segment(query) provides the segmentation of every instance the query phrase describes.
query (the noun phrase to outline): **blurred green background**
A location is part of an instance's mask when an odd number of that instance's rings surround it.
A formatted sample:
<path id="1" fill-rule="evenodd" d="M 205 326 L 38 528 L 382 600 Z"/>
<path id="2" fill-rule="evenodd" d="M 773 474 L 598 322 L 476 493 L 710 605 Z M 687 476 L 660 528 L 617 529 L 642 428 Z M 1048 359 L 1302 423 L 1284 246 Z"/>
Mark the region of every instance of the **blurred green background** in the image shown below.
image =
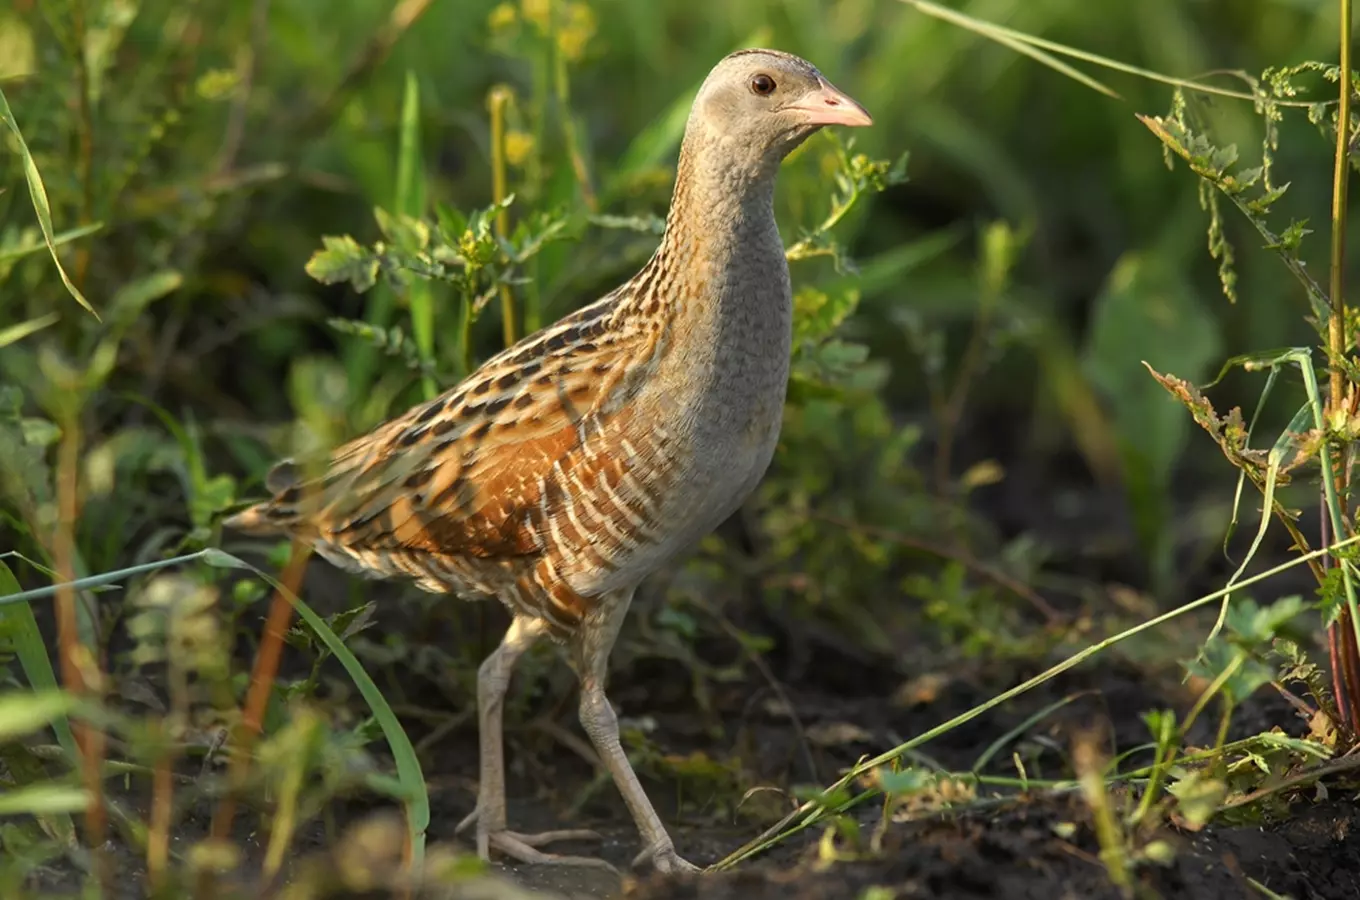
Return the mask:
<path id="1" fill-rule="evenodd" d="M 501 345 L 498 303 L 487 304 L 462 349 L 453 294 L 435 284 L 432 321 L 411 323 L 408 292 L 320 287 L 303 269 L 324 234 L 375 240 L 374 207 L 427 215 L 437 202 L 466 211 L 492 202 L 489 94 L 508 85 L 505 146 L 513 222 L 564 209 L 571 239 L 546 246 L 514 293 L 529 321 L 548 322 L 625 279 L 655 244 L 646 217 L 664 214 L 678 126 L 694 87 L 725 52 L 759 43 L 804 55 L 876 115 L 854 148 L 880 159 L 910 151 L 909 182 L 863 199 L 836 233 L 860 268 L 855 280 L 822 261 L 795 265 L 794 282 L 860 301 L 838 335 L 870 349 L 852 377 L 795 397 L 760 529 L 778 558 L 802 560 L 816 586 L 793 589 L 816 603 L 855 605 L 859 571 L 838 576 L 836 556 L 848 547 L 885 573 L 900 552 L 863 535 L 819 543 L 811 512 L 906 534 L 941 535 L 940 502 L 951 509 L 944 534 L 1023 577 L 1043 566 L 1175 591 L 1215 562 L 1231 499 L 1232 472 L 1140 363 L 1204 382 L 1231 353 L 1309 341 L 1302 296 L 1288 274 L 1229 210 L 1240 299 L 1228 302 L 1208 251 L 1197 180 L 1181 167 L 1169 172 L 1158 142 L 1133 116 L 1169 109 L 1168 86 L 1086 66 L 1122 96 L 1111 100 L 1025 57 L 893 0 L 651 0 L 387 0 L 10 0 L 0 12 L 0 80 L 49 192 L 56 231 L 101 226 L 61 246 L 62 260 L 105 321 L 98 324 L 66 295 L 41 241 L 17 153 L 0 155 L 0 325 L 59 315 L 60 321 L 0 351 L 11 432 L 9 495 L 13 544 L 42 556 L 33 522 L 52 521 L 50 464 L 57 435 L 71 415 L 83 427 L 85 506 L 79 527 L 84 567 L 93 572 L 212 541 L 218 511 L 259 491 L 264 464 L 299 442 L 342 439 L 419 399 L 422 387 L 408 366 L 326 320 L 364 320 L 416 332 L 429 373 L 444 385 Z M 968 14 L 1149 69 L 1246 90 L 1231 74 L 1335 55 L 1335 5 L 1305 0 L 983 0 L 950 4 Z M 1332 150 L 1300 113 L 1283 122 L 1276 180 L 1292 182 L 1281 215 L 1326 222 Z M 825 215 L 836 146 L 821 137 L 788 165 L 778 211 L 790 242 Z M 1247 101 L 1199 99 L 1220 143 L 1238 142 L 1246 161 L 1260 156 L 1261 120 Z M 1257 384 L 1230 379 L 1217 402 L 1251 404 Z M 1326 239 L 1312 238 L 1303 255 L 1322 261 Z"/>

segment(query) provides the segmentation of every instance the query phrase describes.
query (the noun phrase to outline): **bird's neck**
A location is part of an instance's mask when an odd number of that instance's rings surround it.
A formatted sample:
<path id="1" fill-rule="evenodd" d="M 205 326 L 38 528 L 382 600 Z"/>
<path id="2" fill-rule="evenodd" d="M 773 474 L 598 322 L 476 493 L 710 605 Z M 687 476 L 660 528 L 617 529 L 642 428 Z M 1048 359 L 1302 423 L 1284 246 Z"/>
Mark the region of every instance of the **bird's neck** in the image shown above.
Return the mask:
<path id="1" fill-rule="evenodd" d="M 654 256 L 636 277 L 619 310 L 623 315 L 661 321 L 660 383 L 673 386 L 673 398 L 740 383 L 751 401 L 778 407 L 787 381 L 792 315 L 788 266 L 773 212 L 774 185 L 779 160 L 743 159 L 742 150 L 687 135 L 680 156 L 674 193 L 663 237 Z"/>
<path id="2" fill-rule="evenodd" d="M 734 261 L 750 259 L 752 254 L 782 252 L 774 219 L 773 200 L 778 161 L 755 155 L 749 147 L 734 146 L 731 141 L 690 128 L 682 144 L 673 195 L 659 252 L 671 257 L 704 263 L 702 267 L 715 274 Z"/>
<path id="3" fill-rule="evenodd" d="M 682 145 L 673 196 L 664 234 L 655 254 L 634 279 L 634 286 L 619 310 L 623 316 L 660 317 L 668 323 L 667 332 L 677 338 L 676 348 L 685 347 L 680 356 L 699 366 L 704 362 L 690 356 L 728 352 L 728 344 L 749 343 L 758 332 L 770 331 L 786 344 L 791 314 L 788 269 L 773 210 L 774 183 L 779 161 L 756 158 L 748 148 L 733 147 L 690 130 Z"/>

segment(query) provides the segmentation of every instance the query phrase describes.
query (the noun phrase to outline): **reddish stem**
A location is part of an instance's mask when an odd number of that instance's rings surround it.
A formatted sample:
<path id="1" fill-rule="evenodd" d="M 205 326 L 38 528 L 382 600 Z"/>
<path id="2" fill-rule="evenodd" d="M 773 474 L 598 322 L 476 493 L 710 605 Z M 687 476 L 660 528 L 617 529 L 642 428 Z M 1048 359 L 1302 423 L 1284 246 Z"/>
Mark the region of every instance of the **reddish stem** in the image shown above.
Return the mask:
<path id="1" fill-rule="evenodd" d="M 211 832 L 213 839 L 225 839 L 230 831 L 235 811 L 235 791 L 243 782 L 248 769 L 255 740 L 261 734 L 263 717 L 278 669 L 285 637 L 293 616 L 293 605 L 283 590 L 275 592 L 254 666 L 240 724 L 236 730 L 231 765 L 229 771 L 229 791 L 221 800 L 213 818 Z M 311 552 L 309 547 L 294 542 L 288 563 L 279 579 L 283 587 L 294 595 L 298 593 L 303 574 Z"/>

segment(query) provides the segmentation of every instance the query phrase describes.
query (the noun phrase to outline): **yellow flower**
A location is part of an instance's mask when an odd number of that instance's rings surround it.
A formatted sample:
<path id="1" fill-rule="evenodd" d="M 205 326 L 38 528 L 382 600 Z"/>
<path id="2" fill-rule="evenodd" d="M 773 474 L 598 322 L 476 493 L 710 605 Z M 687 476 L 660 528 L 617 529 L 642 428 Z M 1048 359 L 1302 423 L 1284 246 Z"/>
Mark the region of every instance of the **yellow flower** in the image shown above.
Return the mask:
<path id="1" fill-rule="evenodd" d="M 586 3 L 575 2 L 566 4 L 564 20 L 557 35 L 559 50 L 567 61 L 577 61 L 583 56 L 586 48 L 596 32 L 597 24 L 593 11 Z"/>
<path id="2" fill-rule="evenodd" d="M 534 139 L 528 132 L 516 130 L 506 132 L 504 146 L 506 159 L 510 165 L 521 168 L 528 159 L 534 148 Z"/>
<path id="3" fill-rule="evenodd" d="M 547 32 L 551 15 L 552 0 L 521 0 L 521 9 L 523 18 L 537 26 L 541 32 Z"/>
<path id="4" fill-rule="evenodd" d="M 518 22 L 518 12 L 515 6 L 509 2 L 503 2 L 496 6 L 488 16 L 488 27 L 494 33 L 501 33 L 511 30 Z"/>

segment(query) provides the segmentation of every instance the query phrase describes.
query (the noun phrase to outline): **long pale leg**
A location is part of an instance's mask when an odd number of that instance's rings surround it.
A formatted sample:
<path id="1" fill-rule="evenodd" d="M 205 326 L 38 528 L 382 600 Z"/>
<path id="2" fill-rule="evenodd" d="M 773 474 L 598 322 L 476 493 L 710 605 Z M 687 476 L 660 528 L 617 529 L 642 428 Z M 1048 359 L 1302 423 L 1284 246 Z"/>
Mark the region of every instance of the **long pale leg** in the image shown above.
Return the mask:
<path id="1" fill-rule="evenodd" d="M 672 840 L 642 787 L 620 743 L 617 719 L 605 693 L 608 658 L 632 598 L 630 592 L 604 598 L 582 624 L 572 642 L 572 661 L 581 682 L 579 714 L 581 723 L 605 766 L 609 770 L 633 817 L 645 844 L 644 849 L 634 861 L 635 866 L 650 859 L 657 870 L 664 872 L 696 872 L 700 869 L 677 855 Z"/>
<path id="2" fill-rule="evenodd" d="M 480 775 L 477 806 L 457 827 L 456 832 L 461 833 L 475 823 L 478 855 L 489 862 L 491 847 L 513 858 L 524 862 L 608 866 L 601 860 L 545 854 L 534 848 L 554 841 L 578 839 L 598 839 L 600 835 L 588 830 L 563 830 L 532 834 L 522 834 L 507 830 L 503 736 L 502 724 L 504 700 L 515 663 L 546 631 L 546 625 L 540 620 L 517 616 L 512 622 L 501 644 L 480 666 L 478 674 L 478 700 L 480 755 Z"/>

